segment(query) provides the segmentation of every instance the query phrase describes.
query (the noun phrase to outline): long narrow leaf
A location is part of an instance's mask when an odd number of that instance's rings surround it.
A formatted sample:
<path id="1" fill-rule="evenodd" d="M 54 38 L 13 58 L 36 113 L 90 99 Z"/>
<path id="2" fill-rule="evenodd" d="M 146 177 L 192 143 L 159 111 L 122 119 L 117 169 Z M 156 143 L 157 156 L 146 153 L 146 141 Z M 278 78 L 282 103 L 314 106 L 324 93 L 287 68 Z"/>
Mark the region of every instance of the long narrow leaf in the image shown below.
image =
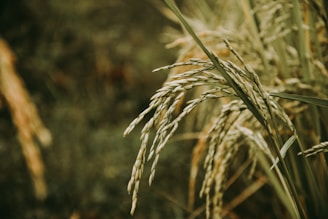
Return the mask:
<path id="1" fill-rule="evenodd" d="M 263 167 L 263 169 L 266 173 L 270 180 L 270 184 L 274 187 L 277 194 L 281 201 L 282 202 L 293 219 L 297 219 L 301 218 L 300 213 L 302 213 L 297 210 L 297 203 L 295 203 L 291 193 L 288 192 L 288 189 L 285 188 L 284 181 L 281 177 L 283 176 L 279 174 L 279 169 L 277 170 L 278 175 L 277 175 L 269 169 L 269 163 L 265 155 L 261 152 L 257 152 L 256 156 L 259 161 Z"/>
<path id="2" fill-rule="evenodd" d="M 285 143 L 281 149 L 280 152 L 282 158 L 284 158 L 285 157 L 288 150 L 295 141 L 296 139 L 295 135 L 292 135 Z M 277 157 L 274 162 L 270 169 L 272 169 L 278 164 L 279 160 L 279 158 Z"/>
<path id="3" fill-rule="evenodd" d="M 328 107 L 328 99 L 324 99 L 313 97 L 308 96 L 300 95 L 285 93 L 270 93 L 271 96 L 273 96 L 288 99 L 295 100 L 303 102 L 314 105 L 324 107 Z"/>

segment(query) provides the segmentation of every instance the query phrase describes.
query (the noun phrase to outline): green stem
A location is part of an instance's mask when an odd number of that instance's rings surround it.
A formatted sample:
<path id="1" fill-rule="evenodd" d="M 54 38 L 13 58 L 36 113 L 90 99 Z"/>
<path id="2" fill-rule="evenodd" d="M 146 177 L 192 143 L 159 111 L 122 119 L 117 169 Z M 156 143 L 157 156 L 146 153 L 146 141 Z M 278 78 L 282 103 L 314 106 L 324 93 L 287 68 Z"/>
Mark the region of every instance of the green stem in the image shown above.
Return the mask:
<path id="1" fill-rule="evenodd" d="M 298 44 L 299 50 L 298 48 L 299 53 L 299 57 L 304 76 L 304 81 L 308 81 L 312 79 L 312 75 L 310 69 L 310 65 L 309 60 L 310 52 L 308 48 L 308 43 L 305 37 L 303 29 L 303 22 L 301 13 L 301 9 L 300 5 L 299 0 L 293 0 L 293 12 L 294 18 L 296 22 L 298 30 Z"/>

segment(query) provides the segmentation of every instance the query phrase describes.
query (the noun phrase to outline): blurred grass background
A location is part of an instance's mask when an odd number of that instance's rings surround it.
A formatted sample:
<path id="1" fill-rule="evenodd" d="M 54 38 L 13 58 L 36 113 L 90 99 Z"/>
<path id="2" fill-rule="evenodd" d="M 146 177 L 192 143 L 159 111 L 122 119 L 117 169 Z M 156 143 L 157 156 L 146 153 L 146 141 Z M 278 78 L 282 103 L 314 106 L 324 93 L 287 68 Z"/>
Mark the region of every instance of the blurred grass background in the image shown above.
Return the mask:
<path id="1" fill-rule="evenodd" d="M 0 218 L 117 218 L 132 218 L 129 214 L 131 201 L 126 189 L 132 167 L 139 145 L 138 131 L 123 140 L 122 133 L 134 116 L 147 106 L 149 98 L 167 76 L 162 73 L 152 75 L 151 70 L 157 67 L 171 63 L 175 60 L 175 50 L 166 50 L 161 40 L 163 28 L 170 23 L 157 9 L 151 0 L 129 1 L 110 0 L 86 1 L 80 0 L 64 1 L 48 0 L 16 1 L 2 0 L 0 4 L 0 36 L 7 41 L 16 56 L 16 68 L 39 111 L 42 120 L 53 136 L 53 142 L 50 148 L 41 148 L 48 188 L 48 197 L 43 201 L 38 201 L 34 196 L 32 182 L 17 137 L 17 131 L 12 121 L 10 111 L 2 105 L 0 112 L 0 195 Z M 187 181 L 189 173 L 189 156 L 179 151 L 186 150 L 187 143 L 185 147 L 172 147 L 163 154 L 156 181 L 152 187 L 143 186 L 136 214 L 133 218 L 181 218 L 187 193 Z M 165 159 L 174 156 L 180 159 Z"/>

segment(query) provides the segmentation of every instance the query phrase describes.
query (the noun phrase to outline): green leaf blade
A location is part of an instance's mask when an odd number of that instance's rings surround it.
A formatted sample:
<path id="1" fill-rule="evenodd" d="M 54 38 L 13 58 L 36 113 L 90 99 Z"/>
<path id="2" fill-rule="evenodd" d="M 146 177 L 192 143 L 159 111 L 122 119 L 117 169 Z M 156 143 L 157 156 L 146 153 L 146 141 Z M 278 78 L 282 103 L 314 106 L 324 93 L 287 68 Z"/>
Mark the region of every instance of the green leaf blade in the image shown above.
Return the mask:
<path id="1" fill-rule="evenodd" d="M 285 93 L 270 93 L 270 96 L 278 97 L 287 99 L 300 101 L 306 103 L 313 105 L 319 106 L 322 107 L 328 108 L 328 99 L 324 99 L 313 97 L 302 95 L 293 94 Z"/>

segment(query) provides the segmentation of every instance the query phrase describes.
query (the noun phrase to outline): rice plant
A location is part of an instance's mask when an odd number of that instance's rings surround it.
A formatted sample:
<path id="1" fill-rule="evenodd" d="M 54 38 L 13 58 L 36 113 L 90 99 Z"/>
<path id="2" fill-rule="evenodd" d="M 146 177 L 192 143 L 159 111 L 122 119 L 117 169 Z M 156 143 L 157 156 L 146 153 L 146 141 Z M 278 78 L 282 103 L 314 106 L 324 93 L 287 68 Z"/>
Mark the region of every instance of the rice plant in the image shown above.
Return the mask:
<path id="1" fill-rule="evenodd" d="M 156 69 L 154 71 L 170 70 L 168 78 L 161 88 L 151 98 L 149 106 L 125 130 L 124 135 L 129 134 L 149 113 L 153 113 L 141 131 L 141 144 L 128 186 L 128 191 L 133 193 L 131 215 L 135 211 L 140 183 L 145 162 L 152 161 L 149 184 L 153 183 L 160 154 L 180 126 L 187 125 L 190 130 L 200 131 L 198 143 L 194 146 L 191 168 L 188 205 L 192 210 L 195 200 L 195 182 L 201 158 L 204 154 L 203 165 L 205 173 L 199 194 L 206 202 L 206 218 L 222 218 L 234 214 L 234 208 L 243 202 L 247 203 L 247 198 L 258 191 L 264 184 L 269 185 L 282 207 L 275 211 L 273 218 L 327 218 L 328 182 L 328 175 L 326 158 L 328 133 L 328 61 L 327 16 L 323 1 L 269 1 L 265 0 L 225 1 L 187 1 L 184 6 L 185 16 L 172 0 L 165 0 L 172 13 L 166 13 L 170 17 L 176 16 L 183 27 L 183 33 L 167 46 L 177 46 L 181 48 L 177 63 Z M 230 202 L 225 204 L 225 193 L 234 177 L 241 178 L 244 173 L 249 177 L 242 193 Z M 241 151 L 247 151 L 247 159 L 241 159 Z M 250 168 L 241 168 L 244 164 Z"/>

